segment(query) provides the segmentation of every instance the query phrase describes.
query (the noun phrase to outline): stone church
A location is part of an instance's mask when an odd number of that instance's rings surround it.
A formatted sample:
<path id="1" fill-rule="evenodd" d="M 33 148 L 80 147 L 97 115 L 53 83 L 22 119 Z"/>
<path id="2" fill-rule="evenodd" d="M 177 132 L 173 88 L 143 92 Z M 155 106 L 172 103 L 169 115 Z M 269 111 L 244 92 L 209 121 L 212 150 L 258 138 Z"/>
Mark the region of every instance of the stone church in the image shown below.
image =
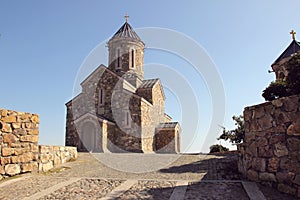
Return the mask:
<path id="1" fill-rule="evenodd" d="M 65 142 L 67 146 L 76 146 L 79 151 L 102 152 L 130 152 L 151 153 L 155 152 L 160 153 L 180 153 L 180 134 L 181 130 L 178 122 L 171 122 L 171 117 L 165 113 L 165 95 L 160 79 L 144 79 L 144 51 L 145 45 L 133 29 L 128 22 L 128 16 L 126 16 L 126 21 L 107 43 L 109 54 L 108 62 L 108 67 L 102 64 L 91 73 L 86 79 L 81 82 L 82 92 L 67 103 L 66 135 Z"/>

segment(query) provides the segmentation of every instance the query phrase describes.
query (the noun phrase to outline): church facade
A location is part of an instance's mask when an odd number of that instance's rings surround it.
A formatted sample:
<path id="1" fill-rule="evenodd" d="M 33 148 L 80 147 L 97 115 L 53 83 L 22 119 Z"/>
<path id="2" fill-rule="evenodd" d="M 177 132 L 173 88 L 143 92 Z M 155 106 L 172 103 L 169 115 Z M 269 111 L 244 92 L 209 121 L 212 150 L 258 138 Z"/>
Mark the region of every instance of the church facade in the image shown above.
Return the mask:
<path id="1" fill-rule="evenodd" d="M 154 152 L 163 153 L 180 153 L 180 134 L 181 130 L 178 122 L 171 122 L 171 117 L 165 113 L 165 95 L 160 78 L 144 80 L 144 51 L 145 45 L 130 25 L 127 20 L 107 43 L 109 54 L 108 62 L 108 67 L 102 64 L 91 73 L 81 84 L 82 92 L 67 103 L 66 135 L 65 142 L 67 146 L 76 146 L 79 151 L 106 152 L 131 152 L 150 153 Z"/>

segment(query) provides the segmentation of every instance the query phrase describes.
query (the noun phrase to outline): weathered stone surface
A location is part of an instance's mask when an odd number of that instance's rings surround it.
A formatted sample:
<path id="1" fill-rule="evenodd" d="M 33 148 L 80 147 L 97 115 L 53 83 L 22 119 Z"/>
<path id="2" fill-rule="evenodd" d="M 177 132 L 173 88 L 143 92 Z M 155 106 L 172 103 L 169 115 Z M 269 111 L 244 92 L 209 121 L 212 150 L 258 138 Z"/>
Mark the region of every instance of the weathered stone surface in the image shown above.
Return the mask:
<path id="1" fill-rule="evenodd" d="M 2 167 L 3 166 L 7 164 L 11 163 L 11 157 L 2 157 L 0 159 Z"/>
<path id="2" fill-rule="evenodd" d="M 12 143 L 16 142 L 17 140 L 16 136 L 14 134 L 8 133 L 10 134 L 4 134 L 3 137 L 3 142 L 11 144 Z"/>
<path id="3" fill-rule="evenodd" d="M 279 143 L 280 144 L 275 144 L 275 148 L 274 153 L 277 157 L 280 157 L 288 155 L 288 151 L 287 147 L 283 144 Z"/>
<path id="4" fill-rule="evenodd" d="M 14 149 L 12 148 L 7 147 L 3 147 L 2 150 L 2 156 L 9 156 L 14 154 Z"/>
<path id="5" fill-rule="evenodd" d="M 283 183 L 282 182 L 290 184 L 294 178 L 295 177 L 295 173 L 289 172 L 277 172 L 276 175 L 276 177 L 279 183 Z"/>
<path id="6" fill-rule="evenodd" d="M 2 110 L 1 111 L 1 115 L 2 117 L 6 117 L 8 115 L 8 111 L 4 109 Z"/>
<path id="7" fill-rule="evenodd" d="M 256 171 L 252 170 L 248 170 L 247 173 L 247 178 L 252 181 L 258 181 L 258 173 Z"/>
<path id="8" fill-rule="evenodd" d="M 1 131 L 3 132 L 10 133 L 12 132 L 12 129 L 10 124 L 6 123 L 0 122 L 0 127 L 2 127 Z"/>
<path id="9" fill-rule="evenodd" d="M 38 142 L 38 135 L 24 135 L 26 136 L 21 136 L 20 139 L 20 141 L 25 142 Z"/>
<path id="10" fill-rule="evenodd" d="M 0 166 L 0 174 L 3 175 L 5 174 L 5 171 L 3 166 Z"/>
<path id="11" fill-rule="evenodd" d="M 270 138 L 269 144 L 271 144 L 284 143 L 286 140 L 286 136 L 285 134 L 275 133 L 277 134 L 272 134 Z"/>
<path id="12" fill-rule="evenodd" d="M 292 151 L 300 151 L 300 139 L 296 138 L 288 138 L 287 141 L 287 145 L 289 150 Z"/>
<path id="13" fill-rule="evenodd" d="M 264 173 L 259 173 L 259 179 L 263 181 L 265 181 L 276 182 L 276 178 L 274 174 L 273 173 L 269 173 L 263 172 Z"/>
<path id="14" fill-rule="evenodd" d="M 259 147 L 266 146 L 268 144 L 268 140 L 264 137 L 258 137 L 256 140 L 257 146 Z"/>
<path id="15" fill-rule="evenodd" d="M 21 128 L 21 123 L 17 122 L 16 123 L 12 123 L 12 127 L 15 129 L 17 129 Z"/>
<path id="16" fill-rule="evenodd" d="M 24 129 L 15 129 L 13 132 L 13 134 L 17 135 L 15 136 L 26 135 L 27 133 L 28 132 Z"/>
<path id="17" fill-rule="evenodd" d="M 39 134 L 39 130 L 37 129 L 32 129 L 28 131 L 28 134 L 33 135 L 38 135 Z"/>
<path id="18" fill-rule="evenodd" d="M 288 193 L 289 194 L 294 195 L 296 194 L 296 190 L 295 188 L 290 186 L 286 184 L 281 183 L 277 185 L 279 186 L 277 187 L 280 192 Z"/>
<path id="19" fill-rule="evenodd" d="M 1 118 L 1 122 L 2 121 L 6 123 L 11 123 L 16 122 L 16 116 L 9 116 Z"/>
<path id="20" fill-rule="evenodd" d="M 300 136 L 300 123 L 294 123 L 290 125 L 287 130 L 287 134 L 289 135 Z"/>
<path id="21" fill-rule="evenodd" d="M 36 162 L 31 162 L 33 163 L 28 163 L 22 164 L 21 168 L 22 170 L 22 172 L 31 172 L 37 170 L 38 166 L 38 163 Z"/>
<path id="22" fill-rule="evenodd" d="M 257 171 L 264 172 L 265 172 L 266 168 L 266 160 L 262 158 L 253 158 L 252 165 L 253 169 Z"/>
<path id="23" fill-rule="evenodd" d="M 279 159 L 274 157 L 274 158 L 269 159 L 268 162 L 268 171 L 271 172 L 277 172 L 279 165 L 279 161 L 280 161 Z"/>
<path id="24" fill-rule="evenodd" d="M 276 100 L 275 100 L 271 102 L 276 108 L 280 107 L 284 104 L 283 103 L 280 99 Z"/>
<path id="25" fill-rule="evenodd" d="M 296 178 L 293 180 L 294 183 L 300 186 L 300 174 L 298 174 L 294 177 Z"/>
<path id="26" fill-rule="evenodd" d="M 5 173 L 11 176 L 18 174 L 21 172 L 20 166 L 17 164 L 9 164 L 5 165 Z"/>
<path id="27" fill-rule="evenodd" d="M 31 122 L 35 123 L 39 123 L 39 116 L 37 115 L 33 115 L 31 118 Z"/>
<path id="28" fill-rule="evenodd" d="M 42 171 L 44 172 L 48 171 L 54 167 L 52 161 L 50 161 L 44 164 L 42 164 Z"/>

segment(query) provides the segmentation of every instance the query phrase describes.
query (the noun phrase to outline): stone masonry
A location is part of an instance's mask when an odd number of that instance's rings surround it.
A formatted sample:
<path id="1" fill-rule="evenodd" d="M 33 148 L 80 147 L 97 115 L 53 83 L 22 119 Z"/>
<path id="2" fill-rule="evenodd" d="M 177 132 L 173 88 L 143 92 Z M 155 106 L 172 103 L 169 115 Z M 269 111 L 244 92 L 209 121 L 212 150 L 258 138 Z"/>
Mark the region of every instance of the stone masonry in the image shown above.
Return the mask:
<path id="1" fill-rule="evenodd" d="M 238 165 L 239 165 L 239 170 L 244 176 L 253 181 L 264 182 L 276 188 L 282 192 L 291 194 L 300 197 L 300 95 L 294 95 L 296 96 L 285 97 L 269 102 L 245 108 L 244 112 L 245 128 L 245 142 L 238 146 L 238 148 L 240 157 Z"/>
<path id="2" fill-rule="evenodd" d="M 108 62 L 108 67 L 102 64 L 91 73 L 81 84 L 82 89 L 81 93 L 65 104 L 67 108 L 66 127 L 66 146 L 75 146 L 79 151 L 100 152 L 136 152 L 140 153 L 163 152 L 176 153 L 180 152 L 180 129 L 174 127 L 179 127 L 178 121 L 171 126 L 167 126 L 171 119 L 165 112 L 165 95 L 160 79 L 144 79 L 144 49 L 145 45 L 129 24 L 127 20 L 107 43 L 109 53 Z M 168 131 L 174 132 L 169 135 Z"/>
<path id="3" fill-rule="evenodd" d="M 40 168 L 40 171 L 46 171 L 58 164 L 68 161 L 68 160 L 77 158 L 77 152 L 75 147 L 64 147 L 38 146 L 39 128 L 39 115 L 3 109 L 0 109 L 0 179 L 7 176 L 13 176 L 22 173 L 36 171 Z M 49 148 L 50 150 L 45 150 Z"/>

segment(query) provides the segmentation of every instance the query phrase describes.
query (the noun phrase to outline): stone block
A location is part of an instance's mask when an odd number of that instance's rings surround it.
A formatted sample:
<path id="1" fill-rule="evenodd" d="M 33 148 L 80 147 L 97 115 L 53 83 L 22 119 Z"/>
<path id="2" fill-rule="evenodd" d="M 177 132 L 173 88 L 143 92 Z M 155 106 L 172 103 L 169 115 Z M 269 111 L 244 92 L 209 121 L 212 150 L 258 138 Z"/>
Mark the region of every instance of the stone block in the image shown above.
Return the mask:
<path id="1" fill-rule="evenodd" d="M 280 183 L 284 183 L 291 184 L 293 179 L 294 179 L 295 175 L 295 173 L 291 172 L 277 172 L 276 175 L 277 181 Z"/>
<path id="2" fill-rule="evenodd" d="M 3 147 L 2 150 L 2 156 L 10 156 L 14 154 L 14 149 L 12 148 L 7 147 Z"/>
<path id="3" fill-rule="evenodd" d="M 1 110 L 1 115 L 2 117 L 6 117 L 8 115 L 8 111 L 6 110 Z"/>
<path id="4" fill-rule="evenodd" d="M 5 174 L 4 166 L 0 166 L 0 174 L 3 175 Z"/>
<path id="5" fill-rule="evenodd" d="M 276 155 L 278 157 L 282 157 L 288 155 L 288 153 L 289 153 L 287 148 L 284 144 L 280 143 L 276 144 L 275 143 L 274 155 Z"/>
<path id="6" fill-rule="evenodd" d="M 3 142 L 11 144 L 12 143 L 16 142 L 17 140 L 16 136 L 14 134 L 10 133 L 6 134 L 3 134 Z"/>
<path id="7" fill-rule="evenodd" d="M 258 181 L 258 173 L 256 171 L 252 170 L 248 170 L 247 173 L 247 178 L 252 181 Z"/>
<path id="8" fill-rule="evenodd" d="M 280 192 L 287 193 L 293 195 L 297 194 L 296 193 L 296 189 L 293 187 L 286 184 L 280 183 L 277 188 Z"/>
<path id="9" fill-rule="evenodd" d="M 293 182 L 294 183 L 298 185 L 299 187 L 300 185 L 300 174 L 297 174 L 294 179 Z"/>
<path id="10" fill-rule="evenodd" d="M 1 122 L 2 121 L 6 123 L 13 123 L 17 121 L 17 120 L 16 116 L 9 116 L 1 118 Z"/>
<path id="11" fill-rule="evenodd" d="M 279 165 L 279 159 L 277 158 L 272 158 L 268 160 L 268 171 L 271 172 L 277 172 Z"/>
<path id="12" fill-rule="evenodd" d="M 35 143 L 38 142 L 38 135 L 25 135 L 20 137 L 20 141 L 25 142 L 31 142 Z"/>
<path id="13" fill-rule="evenodd" d="M 263 172 L 265 173 L 259 173 L 259 180 L 270 182 L 276 182 L 276 178 L 274 174 L 273 173 L 269 173 Z"/>
<path id="14" fill-rule="evenodd" d="M 245 141 L 247 142 L 251 142 L 249 141 L 255 140 L 255 133 L 253 132 L 248 132 L 250 133 L 245 133 Z"/>
<path id="15" fill-rule="evenodd" d="M 30 143 L 30 151 L 34 153 L 38 153 L 39 149 L 38 150 L 38 145 L 33 143 Z"/>
<path id="16" fill-rule="evenodd" d="M 36 162 L 30 162 L 32 163 L 28 163 L 22 164 L 21 168 L 22 170 L 22 172 L 31 172 L 37 170 L 38 166 L 38 163 Z"/>
<path id="17" fill-rule="evenodd" d="M 16 123 L 12 123 L 12 125 L 13 129 L 17 129 L 21 128 L 21 123 L 15 122 Z"/>
<path id="18" fill-rule="evenodd" d="M 37 115 L 33 115 L 31 118 L 31 122 L 35 123 L 39 123 L 39 116 Z"/>
<path id="19" fill-rule="evenodd" d="M 40 160 L 42 163 L 46 163 L 53 160 L 53 155 L 51 154 L 41 154 L 40 156 Z"/>
<path id="20" fill-rule="evenodd" d="M 19 136 L 26 135 L 27 133 L 28 132 L 24 129 L 15 129 L 13 132 L 14 135 Z"/>
<path id="21" fill-rule="evenodd" d="M 1 131 L 7 133 L 11 133 L 12 132 L 12 128 L 10 124 L 6 123 L 0 122 L 0 127 L 2 127 Z"/>
<path id="22" fill-rule="evenodd" d="M 277 108 L 281 107 L 282 105 L 283 107 L 283 101 L 282 103 L 281 99 L 279 99 L 271 101 L 272 105 L 273 105 Z"/>
<path id="23" fill-rule="evenodd" d="M 28 132 L 28 134 L 33 135 L 38 135 L 39 134 L 39 130 L 37 129 L 30 129 Z"/>
<path id="24" fill-rule="evenodd" d="M 296 136 L 300 136 L 300 123 L 294 123 L 290 125 L 287 130 L 287 134 L 289 135 Z"/>
<path id="25" fill-rule="evenodd" d="M 296 138 L 288 138 L 287 141 L 287 145 L 289 150 L 292 151 L 300 151 L 300 139 Z"/>
<path id="26" fill-rule="evenodd" d="M 273 155 L 273 149 L 269 146 L 260 146 L 262 147 L 258 147 L 258 153 L 259 157 L 268 158 L 273 157 L 274 153 Z"/>
<path id="27" fill-rule="evenodd" d="M 262 158 L 253 158 L 252 164 L 252 168 L 257 171 L 261 172 L 265 172 L 266 168 L 266 160 Z"/>
<path id="28" fill-rule="evenodd" d="M 21 169 L 19 165 L 17 164 L 8 164 L 6 165 L 5 166 L 5 173 L 9 175 L 10 176 L 12 176 L 20 173 L 21 171 Z"/>
<path id="29" fill-rule="evenodd" d="M 11 162 L 11 157 L 1 157 L 0 159 L 2 167 L 3 166 L 7 164 L 10 164 Z"/>
<path id="30" fill-rule="evenodd" d="M 53 163 L 54 161 L 54 166 L 55 166 L 62 163 L 60 157 L 57 155 L 55 155 L 54 158 Z"/>
<path id="31" fill-rule="evenodd" d="M 50 161 L 44 164 L 42 164 L 42 171 L 44 172 L 48 171 L 54 167 L 52 161 Z"/>
<path id="32" fill-rule="evenodd" d="M 270 145 L 280 143 L 284 143 L 286 140 L 286 135 L 282 133 L 281 134 L 279 133 L 275 134 L 272 134 L 270 138 L 269 143 Z"/>

